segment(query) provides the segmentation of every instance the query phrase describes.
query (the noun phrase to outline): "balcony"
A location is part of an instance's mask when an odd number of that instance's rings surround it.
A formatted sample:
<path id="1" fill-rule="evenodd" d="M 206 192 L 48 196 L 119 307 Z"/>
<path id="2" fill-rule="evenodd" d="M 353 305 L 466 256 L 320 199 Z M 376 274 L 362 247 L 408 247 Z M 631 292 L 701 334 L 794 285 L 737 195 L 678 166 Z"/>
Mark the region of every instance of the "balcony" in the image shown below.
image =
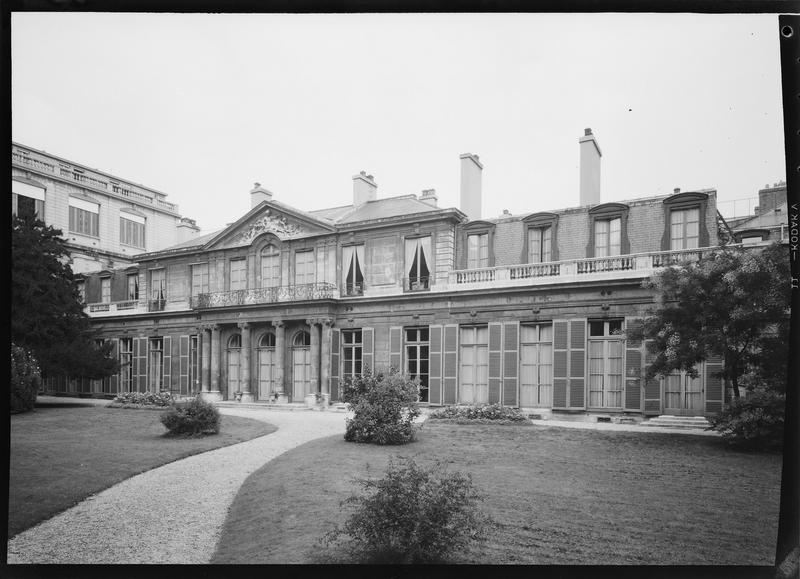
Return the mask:
<path id="1" fill-rule="evenodd" d="M 348 283 L 344 285 L 344 291 L 342 297 L 362 296 L 364 292 L 364 283 Z"/>
<path id="2" fill-rule="evenodd" d="M 320 282 L 317 283 L 243 290 L 236 290 L 224 292 L 213 292 L 200 294 L 191 298 L 191 309 L 200 309 L 233 306 L 276 303 L 298 301 L 328 299 L 334 299 L 339 297 L 336 284 Z"/>
<path id="3" fill-rule="evenodd" d="M 127 301 L 94 303 L 86 304 L 85 309 L 90 317 L 98 317 L 118 315 L 119 313 L 130 314 L 143 313 L 149 311 L 137 300 L 125 300 Z"/>

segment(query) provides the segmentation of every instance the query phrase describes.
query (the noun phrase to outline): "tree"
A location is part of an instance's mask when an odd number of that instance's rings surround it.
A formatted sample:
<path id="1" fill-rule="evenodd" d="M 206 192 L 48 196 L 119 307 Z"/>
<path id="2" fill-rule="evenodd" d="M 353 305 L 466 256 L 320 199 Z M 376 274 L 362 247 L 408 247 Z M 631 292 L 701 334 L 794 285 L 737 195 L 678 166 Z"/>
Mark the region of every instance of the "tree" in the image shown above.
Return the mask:
<path id="1" fill-rule="evenodd" d="M 12 342 L 31 351 L 39 363 L 43 377 L 61 375 L 100 378 L 111 375 L 118 370 L 118 364 L 110 355 L 111 343 L 98 345 L 88 317 L 85 313 L 69 262 L 69 254 L 59 231 L 35 218 L 12 216 L 12 305 L 11 326 Z"/>
<path id="2" fill-rule="evenodd" d="M 648 370 L 648 376 L 664 375 L 676 370 L 684 370 L 692 376 L 697 376 L 695 365 L 711 357 L 720 357 L 723 361 L 722 376 L 728 389 L 738 398 L 740 381 L 743 375 L 748 372 L 770 382 L 769 386 L 779 391 L 785 390 L 790 294 L 790 273 L 787 247 L 775 243 L 763 249 L 726 248 L 702 258 L 699 262 L 665 269 L 645 282 L 643 286 L 655 289 L 656 307 L 645 320 L 639 337 L 649 339 L 648 350 L 655 356 Z"/>

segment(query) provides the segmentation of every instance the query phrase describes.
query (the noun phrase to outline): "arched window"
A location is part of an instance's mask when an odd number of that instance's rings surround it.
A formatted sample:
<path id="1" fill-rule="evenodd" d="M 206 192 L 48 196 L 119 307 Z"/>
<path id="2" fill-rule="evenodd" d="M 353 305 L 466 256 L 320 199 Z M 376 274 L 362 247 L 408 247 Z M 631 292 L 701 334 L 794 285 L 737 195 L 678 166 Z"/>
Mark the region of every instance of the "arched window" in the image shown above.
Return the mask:
<path id="1" fill-rule="evenodd" d="M 310 346 L 310 336 L 309 332 L 301 331 L 296 334 L 293 341 L 293 344 L 295 347 Z"/>
<path id="2" fill-rule="evenodd" d="M 261 288 L 272 287 L 276 287 L 280 286 L 280 252 L 274 245 L 270 244 L 263 247 L 260 253 L 261 273 Z"/>
<path id="3" fill-rule="evenodd" d="M 272 394 L 277 392 L 282 391 L 282 385 L 277 384 L 275 372 L 275 364 L 277 356 L 275 347 L 276 343 L 275 334 L 272 332 L 265 332 L 259 337 L 257 354 L 258 364 L 258 396 L 260 400 L 266 400 L 270 398 Z"/>
<path id="4" fill-rule="evenodd" d="M 234 399 L 234 393 L 240 391 L 240 364 L 241 334 L 234 334 L 228 339 L 227 348 L 227 371 L 228 393 L 228 400 Z"/>
<path id="5" fill-rule="evenodd" d="M 229 338 L 228 343 L 228 349 L 242 348 L 241 347 L 241 338 L 240 334 L 234 334 Z"/>
<path id="6" fill-rule="evenodd" d="M 259 340 L 259 348 L 267 348 L 271 347 L 274 348 L 276 343 L 275 334 L 271 332 L 267 332 L 262 335 Z"/>

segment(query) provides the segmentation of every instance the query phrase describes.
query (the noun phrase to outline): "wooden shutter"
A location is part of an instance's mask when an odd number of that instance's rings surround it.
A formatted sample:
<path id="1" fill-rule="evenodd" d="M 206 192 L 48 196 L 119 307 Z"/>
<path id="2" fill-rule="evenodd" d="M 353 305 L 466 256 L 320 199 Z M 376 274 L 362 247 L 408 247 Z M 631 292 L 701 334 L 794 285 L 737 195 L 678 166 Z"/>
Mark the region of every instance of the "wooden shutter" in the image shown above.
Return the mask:
<path id="1" fill-rule="evenodd" d="M 628 410 L 641 411 L 641 402 L 642 380 L 643 371 L 642 364 L 642 340 L 635 340 L 627 336 L 625 346 L 625 378 L 624 409 Z M 643 323 L 640 318 L 633 318 L 626 321 L 628 335 L 641 330 Z"/>
<path id="2" fill-rule="evenodd" d="M 110 376 L 109 380 L 109 384 L 110 392 L 114 394 L 118 393 L 119 381 L 119 372 L 118 372 Z M 110 354 L 114 360 L 119 361 L 119 338 L 115 338 L 111 340 L 112 344 L 112 349 Z"/>
<path id="3" fill-rule="evenodd" d="M 567 387 L 568 379 L 567 372 L 568 338 L 568 322 L 565 320 L 555 320 L 553 323 L 553 368 L 552 372 L 553 380 L 553 409 L 566 409 L 568 404 L 567 399 Z"/>
<path id="4" fill-rule="evenodd" d="M 502 337 L 503 323 L 488 323 L 488 330 L 489 337 L 488 350 L 488 403 L 500 403 L 502 377 Z"/>
<path id="5" fill-rule="evenodd" d="M 569 407 L 573 409 L 581 409 L 585 408 L 585 378 L 586 340 L 586 323 L 584 319 L 571 320 L 569 324 L 569 397 L 568 399 Z"/>
<path id="6" fill-rule="evenodd" d="M 390 327 L 389 332 L 389 348 L 390 368 L 393 368 L 402 373 L 404 370 L 402 366 L 402 337 L 403 327 Z"/>
<path id="7" fill-rule="evenodd" d="M 502 404 L 508 406 L 518 406 L 518 374 L 519 352 L 519 322 L 504 323 L 503 381 Z"/>
<path id="8" fill-rule="evenodd" d="M 331 400 L 336 401 L 340 400 L 340 341 L 340 329 L 336 328 L 331 328 L 330 372 L 330 392 Z"/>
<path id="9" fill-rule="evenodd" d="M 458 354 L 458 324 L 446 324 L 444 328 L 443 380 L 443 404 L 456 404 L 456 399 Z"/>
<path id="10" fill-rule="evenodd" d="M 172 346 L 172 341 L 170 336 L 165 336 L 162 338 L 163 356 L 163 362 L 162 366 L 163 370 L 162 391 L 172 391 L 171 377 L 172 375 L 172 370 L 171 366 L 173 357 L 171 348 Z"/>
<path id="11" fill-rule="evenodd" d="M 722 369 L 722 360 L 718 357 L 710 357 L 705 363 L 704 373 L 705 383 L 705 413 L 715 414 L 722 411 L 724 400 L 724 379 L 717 375 Z"/>
<path id="12" fill-rule="evenodd" d="M 134 352 L 134 372 L 133 381 L 138 392 L 147 392 L 147 353 L 148 339 L 145 337 L 133 338 Z"/>
<path id="13" fill-rule="evenodd" d="M 658 377 L 646 378 L 646 371 L 644 374 L 644 407 L 643 411 L 645 415 L 657 415 L 661 414 L 661 381 Z M 648 344 L 653 342 L 650 340 L 645 340 L 644 348 L 645 354 L 645 371 L 655 356 L 648 351 Z"/>
<path id="14" fill-rule="evenodd" d="M 442 404 L 442 337 L 443 327 L 440 325 L 431 325 L 429 328 L 429 338 L 430 342 L 429 353 L 429 404 Z"/>
<path id="15" fill-rule="evenodd" d="M 190 394 L 190 372 L 189 368 L 190 364 L 190 358 L 189 354 L 190 344 L 190 336 L 186 335 L 182 335 L 179 339 L 179 390 L 181 394 Z"/>
<path id="16" fill-rule="evenodd" d="M 373 328 L 362 328 L 362 368 L 368 368 L 374 371 L 374 332 Z"/>

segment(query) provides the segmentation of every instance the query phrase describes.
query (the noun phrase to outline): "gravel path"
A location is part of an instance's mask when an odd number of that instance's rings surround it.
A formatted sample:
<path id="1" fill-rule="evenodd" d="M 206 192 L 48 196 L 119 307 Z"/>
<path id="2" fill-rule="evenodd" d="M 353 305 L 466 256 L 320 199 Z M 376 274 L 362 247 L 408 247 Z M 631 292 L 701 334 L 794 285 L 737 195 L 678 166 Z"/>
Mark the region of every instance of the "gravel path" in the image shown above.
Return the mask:
<path id="1" fill-rule="evenodd" d="M 310 440 L 344 432 L 346 414 L 337 412 L 273 411 L 250 409 L 220 408 L 222 414 L 258 419 L 278 426 L 278 431 L 265 436 L 177 461 L 138 475 L 88 498 L 74 507 L 15 536 L 8 543 L 8 563 L 50 563 L 65 564 L 88 563 L 162 564 L 181 563 L 202 564 L 210 561 L 230 505 L 246 477 L 277 456 Z"/>

